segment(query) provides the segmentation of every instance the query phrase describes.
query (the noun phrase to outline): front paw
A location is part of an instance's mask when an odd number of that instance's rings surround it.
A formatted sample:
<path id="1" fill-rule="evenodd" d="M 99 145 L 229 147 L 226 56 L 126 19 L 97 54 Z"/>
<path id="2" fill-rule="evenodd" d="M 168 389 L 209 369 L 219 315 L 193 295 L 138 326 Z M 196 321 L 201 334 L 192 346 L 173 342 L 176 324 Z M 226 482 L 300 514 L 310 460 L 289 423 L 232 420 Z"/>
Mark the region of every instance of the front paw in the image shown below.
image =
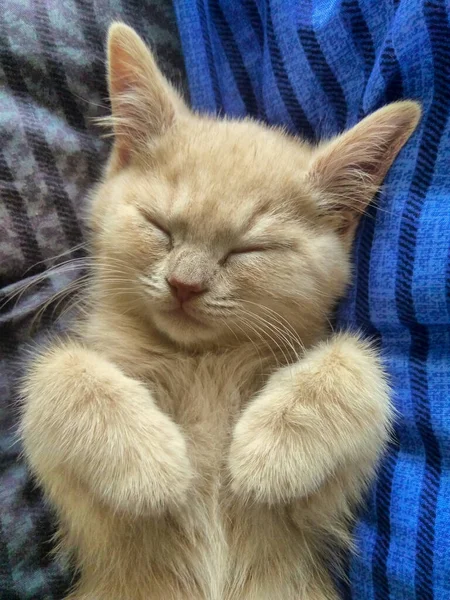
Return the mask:
<path id="1" fill-rule="evenodd" d="M 117 511 L 136 516 L 159 513 L 178 507 L 186 502 L 188 493 L 191 487 L 194 474 L 188 455 L 184 437 L 176 425 L 165 414 L 154 412 L 152 424 L 148 428 L 142 427 L 148 431 L 141 431 L 139 440 L 135 440 L 133 444 L 123 445 L 112 464 L 99 475 L 99 484 L 95 490 L 102 500 Z"/>
<path id="2" fill-rule="evenodd" d="M 35 473 L 44 484 L 66 474 L 79 482 L 86 491 L 102 503 L 117 512 L 135 515 L 159 512 L 171 506 L 177 506 L 185 502 L 193 477 L 193 470 L 187 455 L 186 441 L 182 431 L 170 417 L 160 410 L 148 388 L 142 383 L 128 376 L 102 355 L 74 343 L 60 346 L 56 345 L 36 359 L 31 368 L 23 390 L 25 400 L 21 424 L 25 453 Z"/>
<path id="3" fill-rule="evenodd" d="M 291 373 L 289 367 L 280 371 L 273 376 L 266 387 L 244 412 L 235 428 L 229 453 L 229 468 L 232 490 L 238 495 L 247 500 L 254 500 L 271 504 L 288 502 L 314 492 L 323 482 L 332 469 L 329 452 L 323 433 L 323 423 L 313 407 L 301 402 L 298 390 L 294 391 L 290 383 Z"/>

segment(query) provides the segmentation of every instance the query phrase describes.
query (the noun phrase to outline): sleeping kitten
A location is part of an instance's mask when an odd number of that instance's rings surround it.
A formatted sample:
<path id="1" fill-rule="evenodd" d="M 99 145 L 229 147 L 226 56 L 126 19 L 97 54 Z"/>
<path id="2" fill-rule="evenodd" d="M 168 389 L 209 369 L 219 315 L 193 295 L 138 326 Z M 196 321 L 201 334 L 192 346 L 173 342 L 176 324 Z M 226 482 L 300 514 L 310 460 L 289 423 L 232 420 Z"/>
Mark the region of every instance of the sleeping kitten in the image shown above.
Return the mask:
<path id="1" fill-rule="evenodd" d="M 372 476 L 388 437 L 392 414 L 388 388 L 376 352 L 362 338 L 349 334 L 331 335 L 327 321 L 349 282 L 351 246 L 358 220 L 382 182 L 388 168 L 417 125 L 421 109 L 409 100 L 384 107 L 343 135 L 314 147 L 281 131 L 247 120 L 221 120 L 192 113 L 164 78 L 141 39 L 126 25 L 114 24 L 109 31 L 109 82 L 115 143 L 105 174 L 93 197 L 90 213 L 93 267 L 85 313 L 69 336 L 44 349 L 31 365 L 25 382 L 22 430 L 27 459 L 59 515 L 61 547 L 71 555 L 81 574 L 73 600 L 329 600 L 338 598 L 325 566 L 337 558 L 340 548 L 349 546 L 353 511 Z"/>

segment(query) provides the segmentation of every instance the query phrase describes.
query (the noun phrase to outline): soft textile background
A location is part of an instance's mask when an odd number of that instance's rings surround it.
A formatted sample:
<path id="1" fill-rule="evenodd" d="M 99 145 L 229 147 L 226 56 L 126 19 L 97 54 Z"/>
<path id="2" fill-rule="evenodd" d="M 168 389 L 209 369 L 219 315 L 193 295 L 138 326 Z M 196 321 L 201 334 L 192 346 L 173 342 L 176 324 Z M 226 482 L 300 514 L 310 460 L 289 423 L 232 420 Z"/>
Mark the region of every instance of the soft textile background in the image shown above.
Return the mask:
<path id="1" fill-rule="evenodd" d="M 450 141 L 448 117 L 450 108 L 450 2 L 414 0 L 221 0 L 175 0 L 194 104 L 202 110 L 255 115 L 311 138 L 332 134 L 388 101 L 403 97 L 421 98 L 426 111 L 420 130 L 401 154 L 389 176 L 378 206 L 363 223 L 356 247 L 355 283 L 341 313 L 341 323 L 359 326 L 379 337 L 393 381 L 400 415 L 393 444 L 357 529 L 358 557 L 350 560 L 350 596 L 355 600 L 447 600 L 450 596 L 450 556 L 447 531 L 450 527 L 450 447 L 449 354 Z M 165 70 L 179 82 L 182 60 L 168 0 L 0 0 L 0 287 L 3 294 L 15 289 L 19 280 L 33 280 L 48 266 L 50 258 L 83 240 L 79 216 L 85 192 L 97 173 L 106 149 L 89 118 L 100 114 L 104 103 L 103 42 L 107 24 L 116 17 L 123 18 L 155 45 Z M 49 557 L 52 522 L 21 463 L 16 462 L 20 449 L 14 442 L 15 419 L 13 381 L 20 368 L 20 352 L 29 342 L 29 317 L 35 305 L 73 278 L 73 273 L 59 274 L 14 305 L 0 305 L 0 600 L 50 600 L 62 597 L 68 577 Z M 53 320 L 47 310 L 42 321 L 45 327 Z"/>
<path id="2" fill-rule="evenodd" d="M 70 581 L 68 574 L 57 565 L 50 555 L 53 520 L 43 505 L 40 493 L 33 484 L 19 458 L 20 448 L 15 441 L 16 407 L 13 383 L 21 369 L 22 353 L 53 321 L 51 309 L 44 312 L 40 327 L 31 331 L 31 316 L 37 306 L 74 279 L 75 270 L 61 270 L 46 283 L 33 287 L 16 302 L 4 304 L 4 299 L 24 282 L 33 283 L 49 265 L 51 257 L 83 242 L 83 227 L 80 219 L 85 193 L 97 175 L 108 150 L 91 118 L 105 113 L 104 44 L 107 26 L 112 20 L 120 18 L 136 28 L 155 49 L 162 67 L 178 85 L 183 82 L 183 66 L 173 8 L 170 0 L 0 0 L 0 391 L 0 600 L 55 600 L 62 597 Z M 84 250 L 80 247 L 73 255 L 82 256 Z"/>
<path id="3" fill-rule="evenodd" d="M 340 325 L 358 327 L 379 339 L 395 389 L 395 403 L 399 411 L 395 438 L 356 531 L 358 553 L 349 564 L 350 585 L 347 595 L 355 600 L 446 600 L 450 598 L 450 313 L 450 50 L 449 1 L 437 0 L 177 0 L 176 8 L 193 104 L 199 110 L 240 116 L 251 115 L 285 127 L 312 140 L 338 132 L 385 103 L 404 98 L 416 98 L 423 102 L 424 116 L 419 130 L 401 154 L 390 173 L 378 204 L 362 222 L 355 250 L 356 266 L 354 284 L 340 314 Z"/>

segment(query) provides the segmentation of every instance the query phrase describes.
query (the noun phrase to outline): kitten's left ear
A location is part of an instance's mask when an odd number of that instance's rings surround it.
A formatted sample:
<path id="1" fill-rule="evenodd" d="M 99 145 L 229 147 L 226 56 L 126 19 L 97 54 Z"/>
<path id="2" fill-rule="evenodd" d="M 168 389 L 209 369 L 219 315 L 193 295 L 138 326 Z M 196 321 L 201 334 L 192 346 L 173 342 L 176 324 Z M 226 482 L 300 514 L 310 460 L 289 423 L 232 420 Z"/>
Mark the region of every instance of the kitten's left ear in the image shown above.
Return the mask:
<path id="1" fill-rule="evenodd" d="M 307 183 L 321 211 L 350 242 L 356 229 L 359 220 L 382 183 L 387 172 L 398 153 L 416 128 L 421 115 L 421 110 L 418 103 L 411 101 L 404 101 L 385 106 L 367 117 L 349 131 L 326 143 L 319 146 L 313 155 L 312 160 L 307 176 Z"/>
<path id="2" fill-rule="evenodd" d="M 174 121 L 178 110 L 187 110 L 182 100 L 160 71 L 150 51 L 134 30 L 123 23 L 114 23 L 110 28 L 108 34 L 108 78 L 109 92 L 112 108 L 112 116 L 111 121 L 114 128 L 115 142 L 115 159 L 120 167 L 128 163 L 133 152 L 143 151 L 153 139 L 164 134 Z"/>

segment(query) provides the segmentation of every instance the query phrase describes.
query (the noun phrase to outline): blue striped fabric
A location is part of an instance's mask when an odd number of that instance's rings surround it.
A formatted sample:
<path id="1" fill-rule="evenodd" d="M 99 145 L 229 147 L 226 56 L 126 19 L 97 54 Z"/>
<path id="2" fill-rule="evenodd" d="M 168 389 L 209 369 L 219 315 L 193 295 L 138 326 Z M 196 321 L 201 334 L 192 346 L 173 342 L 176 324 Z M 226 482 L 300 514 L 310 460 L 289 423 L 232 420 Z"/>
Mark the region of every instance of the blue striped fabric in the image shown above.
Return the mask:
<path id="1" fill-rule="evenodd" d="M 202 111 L 240 116 L 250 114 L 311 139 L 335 134 L 386 103 L 405 97 L 421 99 L 425 111 L 421 126 L 396 161 L 387 178 L 378 203 L 363 220 L 355 245 L 355 281 L 338 314 L 341 325 L 362 328 L 380 341 L 395 390 L 395 402 L 400 414 L 394 440 L 356 529 L 358 554 L 350 559 L 347 597 L 356 600 L 450 600 L 450 127 L 450 3 L 441 0 L 179 0 L 175 3 L 194 107 Z"/>

